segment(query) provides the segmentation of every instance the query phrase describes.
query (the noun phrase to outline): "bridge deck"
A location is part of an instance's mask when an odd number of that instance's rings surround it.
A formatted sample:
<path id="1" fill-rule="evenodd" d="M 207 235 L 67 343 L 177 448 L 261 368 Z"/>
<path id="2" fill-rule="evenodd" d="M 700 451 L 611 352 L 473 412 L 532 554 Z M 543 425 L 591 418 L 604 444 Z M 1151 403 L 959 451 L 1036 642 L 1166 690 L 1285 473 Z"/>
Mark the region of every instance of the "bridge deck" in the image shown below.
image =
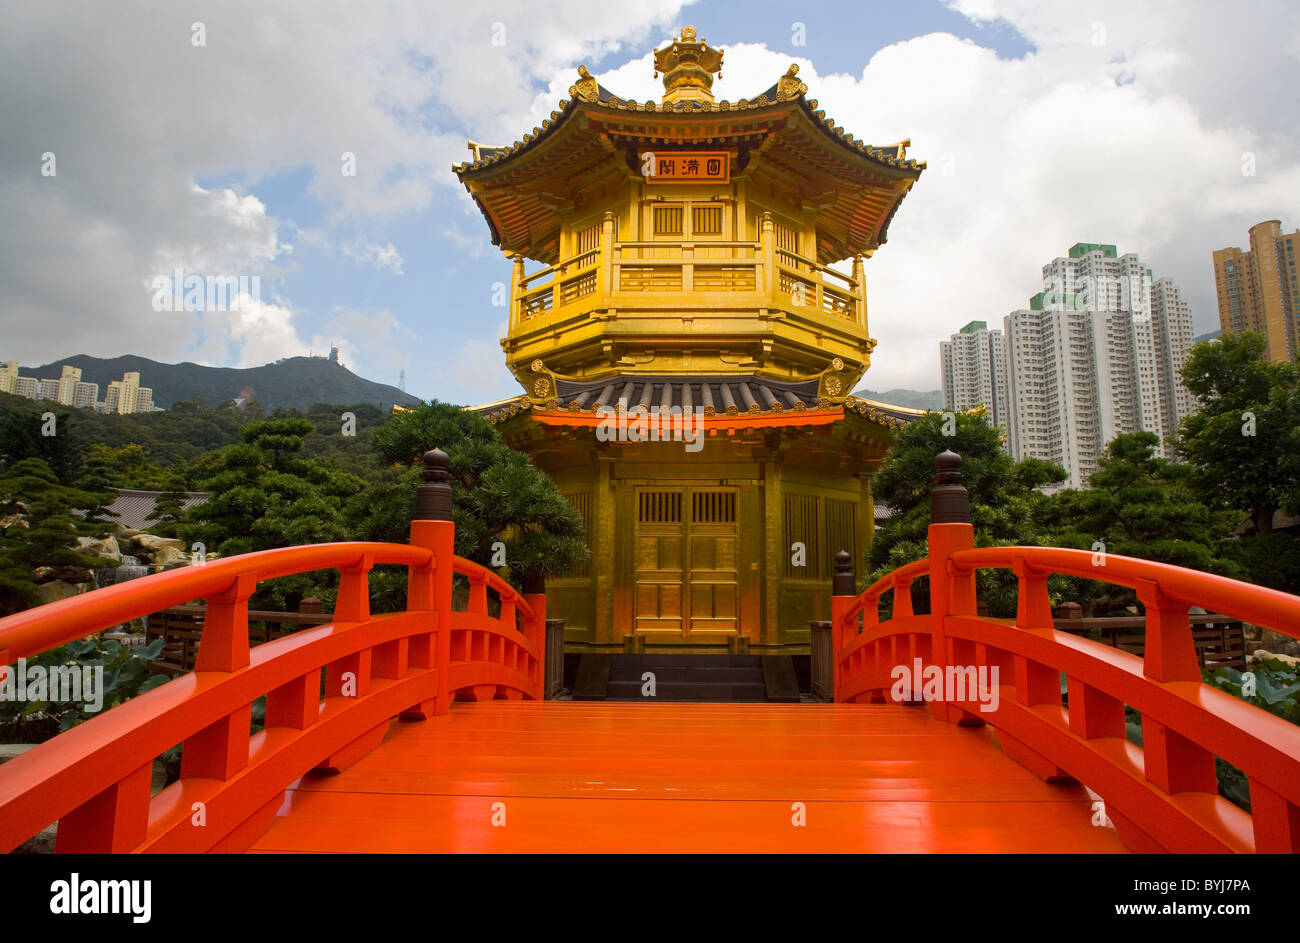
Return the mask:
<path id="1" fill-rule="evenodd" d="M 1093 827 L 1091 801 L 1083 787 L 1047 785 L 1001 753 L 990 728 L 966 729 L 933 720 L 926 709 L 887 705 L 828 705 L 524 702 L 456 702 L 449 715 L 415 723 L 395 722 L 382 746 L 339 776 L 311 775 L 294 784 L 270 829 L 250 850 L 262 852 L 1123 852 L 1113 829 Z M 806 806 L 806 827 L 792 825 L 796 801 Z"/>

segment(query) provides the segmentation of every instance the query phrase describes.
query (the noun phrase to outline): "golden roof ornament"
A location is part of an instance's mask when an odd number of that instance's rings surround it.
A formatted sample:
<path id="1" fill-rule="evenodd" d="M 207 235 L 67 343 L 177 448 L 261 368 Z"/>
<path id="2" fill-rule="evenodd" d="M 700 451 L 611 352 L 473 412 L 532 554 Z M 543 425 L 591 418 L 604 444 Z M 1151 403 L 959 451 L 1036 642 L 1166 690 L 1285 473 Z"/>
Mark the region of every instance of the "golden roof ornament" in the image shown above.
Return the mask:
<path id="1" fill-rule="evenodd" d="M 786 73 L 777 81 L 777 101 L 786 101 L 807 93 L 808 89 L 806 85 L 797 78 L 798 64 L 791 64 Z"/>
<path id="2" fill-rule="evenodd" d="M 686 25 L 669 46 L 654 51 L 655 78 L 662 72 L 665 89 L 662 104 L 669 105 L 682 101 L 714 102 L 714 97 L 711 90 L 715 72 L 720 79 L 723 56 L 722 51 L 711 47 L 702 39 L 697 41 L 695 28 Z"/>
<path id="3" fill-rule="evenodd" d="M 571 97 L 594 103 L 599 100 L 599 87 L 597 81 L 591 74 L 585 65 L 578 66 L 579 80 L 570 88 L 569 93 Z"/>

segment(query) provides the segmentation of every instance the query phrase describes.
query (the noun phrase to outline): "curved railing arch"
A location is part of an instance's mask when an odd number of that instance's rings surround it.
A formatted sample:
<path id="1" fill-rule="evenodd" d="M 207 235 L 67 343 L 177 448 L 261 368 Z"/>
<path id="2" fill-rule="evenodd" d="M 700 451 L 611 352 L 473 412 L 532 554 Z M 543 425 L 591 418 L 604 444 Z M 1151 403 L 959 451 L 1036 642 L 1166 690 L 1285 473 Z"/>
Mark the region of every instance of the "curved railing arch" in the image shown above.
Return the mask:
<path id="1" fill-rule="evenodd" d="M 1146 560 L 1077 550 L 1036 547 L 973 548 L 971 524 L 949 521 L 929 525 L 930 557 L 894 570 L 854 597 L 838 590 L 832 604 L 836 701 L 880 702 L 901 691 L 897 679 L 914 677 L 916 665 L 962 682 L 963 694 L 953 685 L 929 701 L 936 717 L 965 725 L 992 725 L 1007 755 L 1048 780 L 1080 780 L 1100 795 L 1123 840 L 1133 850 L 1183 852 L 1300 852 L 1300 727 L 1203 682 L 1187 613 L 1193 604 L 1300 639 L 1300 597 L 1223 577 Z M 1074 576 L 1134 589 L 1146 610 L 1146 648 L 1142 658 L 1054 628 L 1046 581 L 1053 573 Z M 1012 621 L 977 616 L 975 572 L 992 568 L 1012 569 L 1018 580 L 1018 613 Z M 1250 782 L 1251 811 L 1247 813 L 1218 795 L 1215 756 L 1241 769 Z M 909 587 L 920 576 L 930 577 L 931 614 L 913 615 Z M 998 675 L 998 697 L 980 699 L 964 685 L 982 669 Z M 1143 746 L 1130 743 L 1125 733 L 1125 704 L 1143 716 Z M 893 592 L 893 618 L 879 620 L 879 599 Z M 1060 676 L 1067 680 L 1068 707 L 1062 705 Z M 914 689 L 906 688 L 909 703 L 921 700 Z"/>
<path id="2" fill-rule="evenodd" d="M 0 848 L 8 851 L 57 820 L 56 851 L 242 851 L 266 830 L 293 782 L 311 770 L 341 770 L 381 743 L 394 717 L 422 720 L 447 711 L 452 698 L 542 698 L 545 594 L 522 595 L 489 570 L 454 555 L 454 530 L 443 453 L 429 453 L 419 499 L 409 545 L 360 542 L 313 545 L 255 552 L 160 573 L 0 618 L 0 664 L 6 665 L 153 612 L 203 597 L 207 604 L 195 669 L 52 738 L 0 767 Z M 249 649 L 247 603 L 260 581 L 323 569 L 338 569 L 341 580 L 332 621 Z M 367 574 L 379 564 L 406 565 L 408 576 L 406 612 L 371 615 Z M 180 780 L 150 797 L 153 760 L 178 743 L 183 744 Z M 456 572 L 470 581 L 469 609 L 454 612 L 450 601 Z M 267 697 L 264 729 L 250 736 L 252 703 Z M 487 589 L 500 596 L 500 614 L 489 616 Z"/>

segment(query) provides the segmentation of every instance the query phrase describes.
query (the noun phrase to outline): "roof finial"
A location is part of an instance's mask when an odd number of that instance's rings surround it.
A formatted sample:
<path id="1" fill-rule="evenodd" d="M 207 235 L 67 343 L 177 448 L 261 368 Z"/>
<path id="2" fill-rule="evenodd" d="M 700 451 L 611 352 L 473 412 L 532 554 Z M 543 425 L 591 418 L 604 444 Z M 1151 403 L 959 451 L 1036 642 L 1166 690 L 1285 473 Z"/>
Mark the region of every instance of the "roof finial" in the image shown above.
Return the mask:
<path id="1" fill-rule="evenodd" d="M 723 56 L 721 51 L 708 46 L 703 39 L 698 40 L 694 27 L 684 26 L 670 45 L 654 52 L 655 75 L 663 72 L 665 91 L 662 101 L 666 106 L 681 101 L 713 102 L 714 98 L 711 90 L 714 74 L 720 74 Z"/>
<path id="2" fill-rule="evenodd" d="M 795 98 L 802 94 L 806 94 L 808 90 L 807 86 L 797 78 L 799 68 L 797 64 L 791 64 L 786 73 L 777 81 L 777 101 L 783 101 Z"/>
<path id="3" fill-rule="evenodd" d="M 590 102 L 599 101 L 599 86 L 595 78 L 591 74 L 585 65 L 579 65 L 578 70 L 579 80 L 570 89 L 571 97 Z"/>

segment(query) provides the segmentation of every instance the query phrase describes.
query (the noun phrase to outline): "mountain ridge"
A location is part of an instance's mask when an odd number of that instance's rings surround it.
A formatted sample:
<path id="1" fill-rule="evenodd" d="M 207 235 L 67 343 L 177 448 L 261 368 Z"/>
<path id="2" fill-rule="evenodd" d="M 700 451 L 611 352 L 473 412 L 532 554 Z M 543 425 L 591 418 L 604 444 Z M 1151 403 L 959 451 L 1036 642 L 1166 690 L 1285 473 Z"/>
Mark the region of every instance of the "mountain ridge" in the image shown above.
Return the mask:
<path id="1" fill-rule="evenodd" d="M 63 366 L 81 367 L 83 381 L 100 384 L 99 397 L 103 399 L 110 381 L 121 380 L 123 372 L 139 372 L 141 385 L 152 389 L 154 405 L 167 409 L 180 401 L 200 398 L 210 407 L 240 396 L 249 387 L 253 398 L 269 411 L 281 406 L 303 410 L 315 404 L 350 405 L 373 402 L 386 411 L 394 405 L 413 405 L 420 400 L 392 386 L 362 378 L 339 364 L 323 358 L 294 357 L 256 367 L 211 367 L 189 362 L 170 364 L 131 354 L 107 359 L 79 353 L 36 368 L 24 368 L 24 374 L 41 378 L 58 377 Z"/>
<path id="2" fill-rule="evenodd" d="M 921 391 L 899 388 L 878 392 L 863 388 L 854 391 L 853 395 L 887 404 L 917 409 L 943 410 L 943 395 L 942 390 Z"/>

